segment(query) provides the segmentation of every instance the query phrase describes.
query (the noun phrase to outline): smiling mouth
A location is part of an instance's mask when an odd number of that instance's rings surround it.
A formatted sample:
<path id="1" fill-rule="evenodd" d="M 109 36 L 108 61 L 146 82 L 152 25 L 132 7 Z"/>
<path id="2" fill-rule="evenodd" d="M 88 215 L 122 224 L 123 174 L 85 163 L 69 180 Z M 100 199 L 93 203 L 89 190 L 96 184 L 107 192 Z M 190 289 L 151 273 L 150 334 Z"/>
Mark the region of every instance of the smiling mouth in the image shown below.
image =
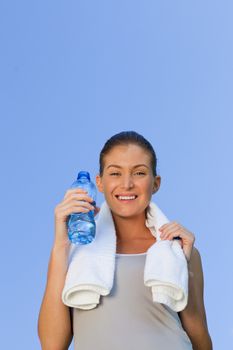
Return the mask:
<path id="1" fill-rule="evenodd" d="M 130 195 L 126 196 L 122 195 L 116 195 L 115 197 L 120 201 L 132 201 L 134 200 L 139 196 L 135 195 Z"/>

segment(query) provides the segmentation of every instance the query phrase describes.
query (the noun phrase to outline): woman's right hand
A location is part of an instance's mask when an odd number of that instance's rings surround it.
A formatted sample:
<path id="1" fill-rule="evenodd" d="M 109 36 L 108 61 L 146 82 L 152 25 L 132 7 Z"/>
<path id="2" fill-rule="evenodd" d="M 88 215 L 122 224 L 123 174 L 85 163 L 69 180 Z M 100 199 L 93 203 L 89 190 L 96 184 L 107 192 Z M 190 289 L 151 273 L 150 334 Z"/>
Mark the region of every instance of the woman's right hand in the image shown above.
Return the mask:
<path id="1" fill-rule="evenodd" d="M 54 245 L 59 246 L 70 246 L 70 242 L 68 236 L 68 226 L 67 224 L 68 218 L 72 213 L 76 213 L 81 212 L 86 213 L 91 210 L 95 210 L 94 211 L 95 216 L 99 211 L 100 209 L 91 205 L 93 199 L 89 196 L 85 190 L 79 188 L 69 189 L 67 190 L 63 199 L 55 208 L 54 215 L 55 213 L 55 238 Z"/>

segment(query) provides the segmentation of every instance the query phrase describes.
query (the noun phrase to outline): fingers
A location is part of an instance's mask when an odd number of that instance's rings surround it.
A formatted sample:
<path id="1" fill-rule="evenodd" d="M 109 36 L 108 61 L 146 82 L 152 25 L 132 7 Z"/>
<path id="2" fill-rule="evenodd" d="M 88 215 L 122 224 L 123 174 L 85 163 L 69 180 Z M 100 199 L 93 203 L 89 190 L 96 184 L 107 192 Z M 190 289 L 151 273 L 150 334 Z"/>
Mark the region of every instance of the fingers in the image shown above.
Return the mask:
<path id="1" fill-rule="evenodd" d="M 181 225 L 180 225 L 176 222 L 172 222 L 168 224 L 166 224 L 164 225 L 159 228 L 160 234 L 160 238 L 163 239 L 168 239 L 169 236 L 174 236 L 177 232 L 177 235 L 178 237 L 181 229 Z"/>
<path id="2" fill-rule="evenodd" d="M 71 189 L 67 191 L 65 195 L 62 203 L 64 204 L 71 203 L 78 204 L 87 208 L 89 208 L 89 210 L 94 210 L 94 205 L 92 204 L 95 204 L 92 198 L 88 195 L 87 191 L 77 188 L 75 189 Z M 77 203 L 74 202 L 76 201 Z"/>
<path id="3" fill-rule="evenodd" d="M 63 202 L 62 206 L 65 211 L 68 208 L 74 208 L 75 210 L 75 212 L 79 212 L 79 208 L 82 212 L 93 210 L 96 208 L 88 202 L 83 200 L 79 200 L 74 198 L 75 199 L 70 198 Z"/>
<path id="4" fill-rule="evenodd" d="M 84 213 L 95 210 L 95 206 L 92 205 L 93 201 L 93 199 L 88 195 L 87 191 L 84 190 L 79 188 L 75 188 L 73 189 L 69 189 L 67 190 L 63 199 L 56 207 L 55 210 L 55 217 L 59 220 L 66 220 L 69 215 L 73 213 L 83 212 Z"/>
<path id="5" fill-rule="evenodd" d="M 94 211 L 94 215 L 97 215 L 100 210 L 100 208 L 96 207 L 96 204 L 93 199 L 89 196 L 87 191 L 83 189 L 79 188 L 73 188 L 67 190 L 62 201 L 56 206 L 55 211 L 55 217 L 59 222 L 62 221 L 62 222 L 67 220 L 68 216 L 72 214 L 73 213 L 87 213 L 90 211 Z"/>
<path id="6" fill-rule="evenodd" d="M 183 226 L 176 222 L 170 222 L 170 223 L 163 225 L 159 228 L 160 234 L 160 238 L 163 240 L 169 240 L 176 239 L 182 248 L 184 244 L 183 240 L 184 238 L 185 229 L 183 227 Z"/>
<path id="7" fill-rule="evenodd" d="M 159 228 L 160 234 L 160 238 L 163 240 L 170 240 L 170 241 L 174 239 L 180 238 L 180 240 L 177 240 L 183 250 L 185 256 L 188 262 L 190 259 L 190 257 L 195 239 L 195 235 L 177 222 L 171 222 L 164 225 L 163 225 Z"/>
<path id="8" fill-rule="evenodd" d="M 175 239 L 179 240 L 179 238 L 181 234 L 180 230 L 177 230 L 173 231 L 169 233 L 163 235 L 161 236 L 160 234 L 160 238 L 163 240 L 168 240 Z"/>
<path id="9" fill-rule="evenodd" d="M 175 221 L 172 222 L 170 222 L 161 226 L 160 228 L 159 226 L 159 230 L 165 232 L 171 228 L 178 227 L 182 226 L 177 222 Z"/>
<path id="10" fill-rule="evenodd" d="M 64 200 L 71 197 L 71 198 L 75 198 L 78 195 L 77 199 L 78 198 L 84 198 L 82 199 L 90 202 L 93 202 L 93 200 L 88 194 L 86 190 L 78 188 L 74 188 L 76 189 L 68 189 L 65 194 L 64 199 Z"/>

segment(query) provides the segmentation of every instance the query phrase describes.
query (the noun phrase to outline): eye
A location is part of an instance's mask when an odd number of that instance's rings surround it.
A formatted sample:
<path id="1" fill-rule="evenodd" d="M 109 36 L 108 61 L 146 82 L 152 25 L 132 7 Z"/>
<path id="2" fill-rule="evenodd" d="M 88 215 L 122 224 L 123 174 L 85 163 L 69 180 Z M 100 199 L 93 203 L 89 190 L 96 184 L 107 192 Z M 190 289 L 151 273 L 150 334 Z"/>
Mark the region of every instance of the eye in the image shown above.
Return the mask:
<path id="1" fill-rule="evenodd" d="M 111 175 L 109 176 L 116 176 L 120 175 L 120 173 L 114 172 L 113 172 L 109 174 Z"/>
<path id="2" fill-rule="evenodd" d="M 134 174 L 141 176 L 145 175 L 145 172 L 139 171 Z"/>

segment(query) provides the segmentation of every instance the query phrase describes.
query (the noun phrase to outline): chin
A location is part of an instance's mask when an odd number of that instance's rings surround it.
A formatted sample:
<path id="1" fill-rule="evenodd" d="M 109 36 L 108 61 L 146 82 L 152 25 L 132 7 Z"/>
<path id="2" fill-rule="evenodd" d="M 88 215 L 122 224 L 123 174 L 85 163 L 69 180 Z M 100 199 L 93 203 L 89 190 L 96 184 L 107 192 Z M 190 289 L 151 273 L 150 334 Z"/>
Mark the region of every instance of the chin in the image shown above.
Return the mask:
<path id="1" fill-rule="evenodd" d="M 122 209 L 111 207 L 110 208 L 113 214 L 119 217 L 124 218 L 131 218 L 136 217 L 142 214 L 145 210 L 144 208 L 140 209 L 126 209 L 122 208 Z"/>
<path id="2" fill-rule="evenodd" d="M 105 199 L 109 207 L 113 213 L 114 214 L 121 217 L 134 217 L 142 214 L 147 208 L 150 203 L 150 199 L 142 199 L 136 203 L 132 204 L 128 204 L 122 203 L 122 204 L 111 199 L 111 197 L 109 201 L 105 196 Z"/>

